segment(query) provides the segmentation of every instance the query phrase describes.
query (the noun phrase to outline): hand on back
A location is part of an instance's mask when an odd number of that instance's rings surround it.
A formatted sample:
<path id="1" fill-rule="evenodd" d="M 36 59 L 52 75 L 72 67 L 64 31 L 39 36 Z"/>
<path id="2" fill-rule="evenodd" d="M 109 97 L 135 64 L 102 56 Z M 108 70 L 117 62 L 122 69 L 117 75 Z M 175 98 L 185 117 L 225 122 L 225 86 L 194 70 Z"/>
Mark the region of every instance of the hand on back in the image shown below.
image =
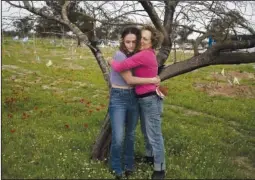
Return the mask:
<path id="1" fill-rule="evenodd" d="M 161 81 L 159 76 L 155 76 L 157 77 L 152 78 L 152 84 L 156 84 L 154 85 L 159 86 Z"/>

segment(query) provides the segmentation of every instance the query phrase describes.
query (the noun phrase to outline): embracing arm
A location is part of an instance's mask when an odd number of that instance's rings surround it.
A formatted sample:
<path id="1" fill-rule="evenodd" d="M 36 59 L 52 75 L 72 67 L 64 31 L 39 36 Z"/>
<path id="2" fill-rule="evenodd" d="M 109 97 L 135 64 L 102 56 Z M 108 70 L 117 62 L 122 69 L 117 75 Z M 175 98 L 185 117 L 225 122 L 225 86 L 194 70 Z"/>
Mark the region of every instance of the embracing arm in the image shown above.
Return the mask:
<path id="1" fill-rule="evenodd" d="M 111 66 L 116 72 L 122 72 L 122 71 L 131 69 L 139 66 L 143 64 L 144 64 L 144 62 L 146 58 L 144 56 L 144 51 L 142 51 L 136 54 L 131 57 L 128 58 L 121 62 L 113 61 L 114 60 L 109 60 L 108 62 Z"/>
<path id="2" fill-rule="evenodd" d="M 133 76 L 130 70 L 126 70 L 128 71 L 124 71 L 120 73 L 122 77 L 123 77 L 127 84 L 131 85 L 144 84 L 158 84 L 160 83 L 160 79 L 157 75 L 157 77 L 149 78 L 142 78 Z"/>

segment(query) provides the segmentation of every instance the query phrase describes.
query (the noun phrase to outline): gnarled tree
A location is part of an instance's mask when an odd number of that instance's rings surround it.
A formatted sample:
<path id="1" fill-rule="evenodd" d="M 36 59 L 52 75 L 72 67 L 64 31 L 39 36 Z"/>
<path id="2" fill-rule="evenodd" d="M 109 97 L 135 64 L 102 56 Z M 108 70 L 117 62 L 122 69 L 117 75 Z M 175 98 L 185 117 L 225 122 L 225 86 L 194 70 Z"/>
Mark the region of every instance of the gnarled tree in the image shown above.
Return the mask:
<path id="1" fill-rule="evenodd" d="M 83 32 L 80 23 L 76 23 L 71 17 L 73 6 L 80 7 L 82 10 L 75 12 L 87 17 L 94 23 L 123 26 L 129 24 L 141 24 L 142 19 L 132 22 L 124 22 L 120 24 L 115 23 L 117 19 L 125 17 L 131 17 L 136 18 L 141 17 L 151 23 L 164 35 L 164 39 L 157 55 L 158 65 L 163 66 L 168 58 L 172 48 L 172 39 L 176 30 L 181 28 L 180 34 L 185 41 L 189 33 L 194 32 L 199 34 L 197 38 L 192 41 L 194 49 L 194 56 L 183 61 L 171 64 L 164 67 L 160 74 L 160 77 L 162 81 L 194 70 L 205 66 L 224 64 L 232 64 L 251 63 L 255 62 L 255 52 L 249 53 L 240 53 L 236 50 L 255 47 L 255 32 L 253 28 L 242 13 L 238 8 L 232 9 L 227 8 L 231 5 L 233 7 L 240 7 L 240 5 L 254 7 L 249 4 L 255 2 L 239 2 L 209 1 L 192 1 L 188 2 L 175 0 L 176 1 L 159 1 L 115 2 L 111 1 L 97 2 L 77 1 L 73 2 L 67 1 L 59 1 L 55 10 L 53 5 L 49 3 L 52 1 L 46 1 L 45 7 L 37 8 L 33 5 L 33 1 L 25 1 L 17 3 L 7 2 L 13 6 L 25 9 L 36 15 L 43 17 L 49 20 L 53 20 L 66 26 L 76 35 L 78 40 L 86 44 L 90 49 L 94 55 L 105 79 L 110 89 L 109 78 L 109 68 L 100 50 L 89 35 Z M 106 114 L 102 128 L 96 140 L 92 150 L 92 158 L 102 160 L 106 158 L 108 154 L 111 137 L 111 132 L 108 113 Z M 210 35 L 215 38 L 218 43 L 200 54 L 197 49 L 199 44 Z M 242 29 L 247 34 L 246 38 L 240 39 L 232 37 L 241 34 L 237 32 Z"/>

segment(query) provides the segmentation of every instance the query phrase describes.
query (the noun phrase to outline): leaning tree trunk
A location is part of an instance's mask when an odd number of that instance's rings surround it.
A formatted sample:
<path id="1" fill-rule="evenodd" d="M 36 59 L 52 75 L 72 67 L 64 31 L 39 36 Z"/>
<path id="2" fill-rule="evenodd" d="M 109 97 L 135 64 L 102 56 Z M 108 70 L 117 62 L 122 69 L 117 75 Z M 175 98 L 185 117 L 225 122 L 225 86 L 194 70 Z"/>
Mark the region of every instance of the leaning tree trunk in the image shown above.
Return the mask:
<path id="1" fill-rule="evenodd" d="M 106 160 L 109 154 L 109 152 L 111 141 L 111 129 L 109 113 L 109 106 L 107 112 L 103 121 L 103 126 L 102 126 L 99 134 L 96 139 L 95 144 L 93 145 L 91 158 L 94 160 L 102 160 L 100 161 Z M 96 58 L 97 61 L 100 66 L 102 73 L 103 71 L 104 78 L 107 83 L 109 90 L 110 88 L 109 71 L 108 67 L 106 63 L 102 58 L 103 58 L 102 54 L 99 48 L 94 44 L 95 45 L 90 44 L 88 46 L 93 54 Z"/>
<path id="2" fill-rule="evenodd" d="M 92 153 L 91 158 L 94 160 L 106 160 L 107 156 L 108 158 L 110 148 L 111 140 L 111 127 L 110 122 L 109 113 L 107 113 L 103 121 L 104 123 L 101 129 L 100 133 L 97 138 L 92 150 Z"/>

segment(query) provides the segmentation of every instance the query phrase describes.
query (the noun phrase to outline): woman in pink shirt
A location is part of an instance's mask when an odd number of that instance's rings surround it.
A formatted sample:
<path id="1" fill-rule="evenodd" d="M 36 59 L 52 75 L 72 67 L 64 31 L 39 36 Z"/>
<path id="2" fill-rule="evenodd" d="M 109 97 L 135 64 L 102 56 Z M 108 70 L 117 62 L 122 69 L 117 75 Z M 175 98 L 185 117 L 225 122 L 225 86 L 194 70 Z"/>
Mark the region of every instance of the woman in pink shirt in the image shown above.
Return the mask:
<path id="1" fill-rule="evenodd" d="M 164 179 L 165 175 L 165 163 L 164 144 L 161 127 L 161 117 L 162 99 L 157 95 L 156 90 L 157 86 L 154 84 L 143 84 L 135 86 L 135 90 L 138 101 L 140 111 L 141 123 L 141 128 L 145 139 L 146 153 L 146 157 L 154 160 L 154 171 L 152 175 L 152 179 Z M 155 53 L 155 48 L 159 45 L 160 39 L 160 35 L 155 28 L 149 26 L 145 26 L 140 30 L 142 31 L 141 44 L 141 51 L 133 56 L 128 58 L 121 62 L 110 60 L 109 63 L 116 72 L 120 72 L 131 69 L 134 69 L 134 74 L 136 77 L 147 78 L 151 78 L 157 76 L 158 72 L 158 65 Z"/>

